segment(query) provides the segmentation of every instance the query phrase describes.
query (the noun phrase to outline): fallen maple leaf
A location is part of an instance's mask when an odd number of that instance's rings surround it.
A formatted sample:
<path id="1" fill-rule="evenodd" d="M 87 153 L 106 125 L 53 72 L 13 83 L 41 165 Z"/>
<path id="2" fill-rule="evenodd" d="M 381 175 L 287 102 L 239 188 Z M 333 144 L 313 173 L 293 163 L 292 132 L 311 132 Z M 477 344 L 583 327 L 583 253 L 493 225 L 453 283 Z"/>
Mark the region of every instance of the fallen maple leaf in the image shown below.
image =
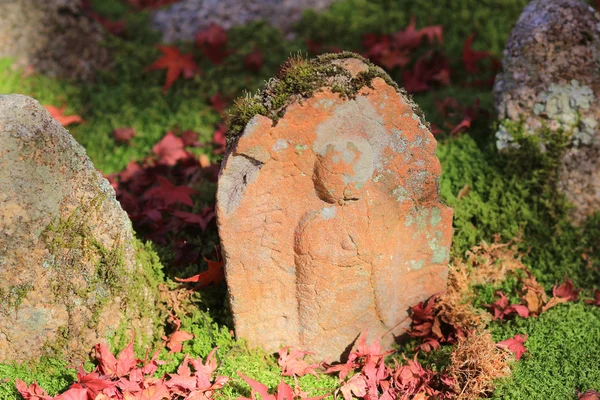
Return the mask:
<path id="1" fill-rule="evenodd" d="M 180 160 L 185 159 L 189 157 L 189 153 L 184 150 L 185 145 L 183 140 L 169 131 L 158 143 L 154 145 L 152 149 L 155 154 L 159 157 L 159 161 L 163 164 L 173 166 Z"/>
<path id="2" fill-rule="evenodd" d="M 193 339 L 194 335 L 182 330 L 178 330 L 172 334 L 166 341 L 166 346 L 170 349 L 169 353 L 176 353 L 182 351 L 182 342 Z M 186 361 L 184 359 L 184 364 Z"/>
<path id="3" fill-rule="evenodd" d="M 216 93 L 210 97 L 210 103 L 217 113 L 222 114 L 225 109 L 228 105 L 228 101 L 219 93 Z"/>
<path id="4" fill-rule="evenodd" d="M 593 390 L 587 390 L 586 392 L 578 394 L 578 400 L 600 400 L 600 392 Z"/>
<path id="5" fill-rule="evenodd" d="M 515 353 L 515 357 L 517 361 L 521 358 L 522 354 L 524 354 L 527 350 L 524 344 L 526 342 L 528 335 L 523 336 L 518 334 L 511 338 L 497 343 L 497 346 L 501 348 L 505 348 L 509 350 L 514 353 Z"/>
<path id="6" fill-rule="evenodd" d="M 592 300 L 584 300 L 586 304 L 598 306 L 600 306 L 600 290 L 596 289 L 594 291 L 594 299 Z"/>
<path id="7" fill-rule="evenodd" d="M 494 320 L 498 319 L 502 320 L 506 317 L 511 315 L 515 313 L 524 318 L 527 318 L 529 315 L 529 310 L 527 306 L 523 305 L 516 304 L 510 305 L 508 299 L 501 291 L 496 292 L 496 294 L 500 298 L 493 303 L 487 306 L 492 309 L 494 313 Z"/>
<path id="8" fill-rule="evenodd" d="M 567 277 L 565 282 L 559 285 L 555 285 L 553 288 L 553 296 L 565 299 L 568 301 L 576 302 L 579 296 L 579 290 L 575 289 L 573 282 Z"/>
<path id="9" fill-rule="evenodd" d="M 28 386 L 25 382 L 17 378 L 15 381 L 16 387 L 19 392 L 24 400 L 52 400 L 54 397 L 47 395 L 46 391 L 40 387 L 35 382 Z"/>
<path id="10" fill-rule="evenodd" d="M 219 25 L 212 23 L 205 29 L 196 33 L 196 44 L 202 51 L 203 55 L 209 59 L 214 64 L 221 64 L 224 58 L 226 58 L 230 53 L 225 48 L 227 41 L 227 33 L 224 28 Z"/>
<path id="11" fill-rule="evenodd" d="M 200 147 L 203 145 L 199 142 L 198 137 L 199 139 L 199 135 L 198 133 L 191 130 L 186 130 L 188 131 L 184 131 L 181 135 L 180 138 L 184 147 Z"/>
<path id="12" fill-rule="evenodd" d="M 445 117 L 452 116 L 456 116 L 456 110 L 462 109 L 461 105 L 456 98 L 450 96 L 446 96 L 443 100 L 434 99 L 436 109 L 441 116 Z"/>
<path id="13" fill-rule="evenodd" d="M 133 346 L 134 339 L 133 338 L 125 349 L 124 348 L 116 359 L 107 347 L 102 344 L 98 344 L 95 346 L 96 358 L 98 362 L 98 370 L 103 374 L 116 377 L 120 377 L 126 375 L 136 366 L 137 362 L 134 355 Z"/>
<path id="14" fill-rule="evenodd" d="M 539 315 L 543 311 L 543 307 L 546 301 L 545 291 L 540 292 L 535 290 L 531 288 L 526 288 L 525 295 L 521 297 L 523 301 L 527 307 L 530 313 L 534 315 Z"/>
<path id="15" fill-rule="evenodd" d="M 72 387 L 65 392 L 55 397 L 54 400 L 88 400 L 88 393 L 86 389 L 84 388 L 74 388 Z"/>
<path id="16" fill-rule="evenodd" d="M 135 136 L 135 132 L 134 128 L 120 127 L 122 128 L 117 128 L 113 130 L 112 134 L 115 141 L 120 142 L 118 143 L 128 144 L 133 137 Z"/>
<path id="17" fill-rule="evenodd" d="M 406 70 L 403 74 L 403 84 L 406 90 L 410 93 L 416 93 L 431 90 L 431 84 L 436 84 L 440 86 L 447 86 L 450 82 L 450 71 L 447 59 L 444 55 L 435 52 L 429 51 L 418 58 L 413 66 L 412 70 Z"/>
<path id="18" fill-rule="evenodd" d="M 157 199 L 161 201 L 165 207 L 175 203 L 181 203 L 193 207 L 194 203 L 190 196 L 192 194 L 196 193 L 195 190 L 186 186 L 175 186 L 166 178 L 159 175 L 157 178 L 159 185 L 150 189 L 144 194 L 144 198 L 149 199 Z"/>
<path id="19" fill-rule="evenodd" d="M 343 398 L 346 400 L 352 400 L 353 396 L 360 398 L 366 398 L 368 391 L 368 385 L 365 376 L 361 374 L 356 374 L 349 379 L 343 386 L 338 389 L 342 394 Z"/>
<path id="20" fill-rule="evenodd" d="M 388 70 L 391 70 L 396 67 L 404 67 L 411 61 L 409 49 L 395 47 L 393 43 L 390 35 L 377 35 L 370 33 L 363 35 L 362 44 L 366 51 L 363 55 L 372 61 Z"/>
<path id="21" fill-rule="evenodd" d="M 565 303 L 565 302 L 569 301 L 568 298 L 554 296 L 543 306 L 542 311 L 546 311 L 551 308 L 559 304 Z"/>
<path id="22" fill-rule="evenodd" d="M 58 121 L 63 127 L 76 123 L 81 123 L 85 121 L 79 116 L 77 115 L 71 115 L 67 116 L 63 114 L 66 109 L 66 103 L 60 108 L 50 105 L 43 105 L 46 109 L 54 119 Z"/>
<path id="23" fill-rule="evenodd" d="M 432 45 L 436 38 L 441 45 L 443 42 L 443 36 L 442 31 L 443 29 L 441 25 L 436 25 L 423 28 L 419 30 L 416 29 L 416 17 L 412 16 L 408 26 L 404 30 L 391 35 L 395 43 L 395 45 L 401 48 L 413 49 L 419 46 L 423 38 L 426 36 Z"/>
<path id="24" fill-rule="evenodd" d="M 95 372 L 88 373 L 86 374 L 82 367 L 80 367 L 77 376 L 77 383 L 71 385 L 71 388 L 76 388 L 85 389 L 88 393 L 88 397 L 95 399 L 99 393 L 106 389 L 115 387 L 116 382 L 111 380 L 112 376 L 107 374 L 101 375 L 99 373 Z"/>
<path id="25" fill-rule="evenodd" d="M 302 359 L 307 355 L 313 354 L 313 353 L 297 350 L 287 346 L 278 351 L 278 363 L 282 370 L 282 376 L 302 376 L 306 374 L 310 374 L 317 376 L 315 369 L 321 364 L 310 364 Z"/>
<path id="26" fill-rule="evenodd" d="M 204 207 L 200 213 L 193 213 L 176 210 L 170 211 L 171 214 L 181 219 L 189 224 L 194 224 L 200 226 L 201 230 L 205 231 L 207 226 L 209 222 L 215 218 L 215 212 L 214 207 Z"/>
<path id="27" fill-rule="evenodd" d="M 208 270 L 204 272 L 200 273 L 189 278 L 174 278 L 179 282 L 185 283 L 196 282 L 200 283 L 199 287 L 207 286 L 207 285 L 211 284 L 217 285 L 221 283 L 224 278 L 224 261 L 212 261 L 204 258 L 208 265 Z"/>
<path id="28" fill-rule="evenodd" d="M 171 46 L 157 45 L 156 47 L 164 54 L 152 64 L 145 69 L 145 72 L 161 69 L 166 69 L 167 71 L 165 82 L 162 90 L 163 95 L 183 73 L 184 78 L 192 78 L 200 72 L 199 68 L 192 58 L 193 57 L 192 53 L 182 55 L 177 47 Z"/>
<path id="29" fill-rule="evenodd" d="M 297 397 L 294 391 L 288 384 L 281 380 L 278 386 L 275 394 L 270 394 L 267 386 L 251 378 L 247 377 L 238 371 L 237 373 L 252 389 L 252 398 L 240 397 L 236 400 L 256 400 L 255 392 L 259 394 L 262 400 L 293 400 L 297 398 L 301 400 L 318 400 L 323 399 L 327 395 L 316 397 L 305 397 L 305 393 L 299 392 Z"/>
<path id="30" fill-rule="evenodd" d="M 475 73 L 479 72 L 479 68 L 478 68 L 476 63 L 481 60 L 492 56 L 491 53 L 484 51 L 476 51 L 472 49 L 472 43 L 476 36 L 476 33 L 472 33 L 465 41 L 463 48 L 462 55 L 462 60 L 466 71 L 471 73 Z"/>
<path id="31" fill-rule="evenodd" d="M 125 32 L 125 22 L 122 20 L 116 20 L 116 21 L 108 19 L 95 12 L 89 9 L 85 12 L 89 17 L 93 19 L 99 23 L 110 33 L 116 36 L 123 36 Z"/>
<path id="32" fill-rule="evenodd" d="M 555 285 L 553 288 L 553 297 L 543 306 L 542 311 L 546 311 L 551 308 L 559 304 L 564 303 L 570 301 L 577 301 L 579 294 L 579 290 L 575 289 L 573 282 L 567 277 L 565 282 L 559 285 Z"/>
<path id="33" fill-rule="evenodd" d="M 243 60 L 244 67 L 248 70 L 252 72 L 258 72 L 261 68 L 263 64 L 264 60 L 262 51 L 258 48 L 254 48 L 254 50 L 245 56 Z"/>
<path id="34" fill-rule="evenodd" d="M 476 120 L 479 115 L 480 109 L 480 102 L 479 98 L 476 98 L 473 105 L 465 108 L 463 111 L 463 116 L 461 121 L 451 130 L 450 135 L 454 135 L 460 132 L 470 128 L 473 121 Z"/>

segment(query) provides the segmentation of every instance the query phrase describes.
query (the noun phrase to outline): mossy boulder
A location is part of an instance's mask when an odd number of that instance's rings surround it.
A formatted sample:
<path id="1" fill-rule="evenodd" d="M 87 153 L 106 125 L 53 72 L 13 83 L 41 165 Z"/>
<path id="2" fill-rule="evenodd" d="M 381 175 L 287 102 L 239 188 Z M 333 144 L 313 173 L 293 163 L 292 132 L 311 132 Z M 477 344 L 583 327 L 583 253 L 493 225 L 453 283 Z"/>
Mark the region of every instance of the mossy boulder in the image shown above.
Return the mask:
<path id="1" fill-rule="evenodd" d="M 147 342 L 153 333 L 158 315 L 156 304 L 156 271 L 146 253 L 149 249 L 135 241 L 130 221 L 116 199 L 114 189 L 96 170 L 85 151 L 59 123 L 35 100 L 22 95 L 0 95 L 0 231 L 0 362 L 35 360 L 44 354 L 78 361 L 97 343 L 107 341 L 130 330 L 135 331 L 139 344 Z"/>
<path id="2" fill-rule="evenodd" d="M 0 1 L 0 57 L 10 57 L 16 60 L 15 66 L 22 68 L 31 67 L 36 71 L 55 77 L 83 80 L 89 80 L 94 78 L 97 70 L 106 67 L 110 60 L 109 50 L 101 44 L 106 38 L 106 32 L 100 23 L 90 17 L 84 9 L 82 0 L 10 0 Z"/>
<path id="3" fill-rule="evenodd" d="M 558 186 L 575 206 L 572 218 L 577 224 L 600 209 L 600 123 L 600 100 L 600 14 L 581 0 L 534 0 L 525 8 L 508 41 L 504 52 L 503 71 L 497 76 L 494 90 L 495 104 L 501 121 L 497 133 L 497 147 L 501 150 L 519 150 L 525 141 L 532 140 L 527 136 L 534 136 L 542 153 L 558 138 L 564 142 L 564 150 L 560 156 Z"/>

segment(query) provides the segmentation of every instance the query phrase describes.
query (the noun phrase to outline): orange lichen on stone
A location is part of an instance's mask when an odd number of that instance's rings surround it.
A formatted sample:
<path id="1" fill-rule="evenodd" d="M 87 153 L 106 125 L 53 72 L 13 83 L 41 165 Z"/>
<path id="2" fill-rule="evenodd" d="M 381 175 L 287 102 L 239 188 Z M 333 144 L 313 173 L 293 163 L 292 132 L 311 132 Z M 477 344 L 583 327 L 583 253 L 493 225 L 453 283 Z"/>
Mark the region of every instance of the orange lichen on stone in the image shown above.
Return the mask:
<path id="1" fill-rule="evenodd" d="M 290 345 L 314 352 L 316 356 L 338 359 L 363 330 L 368 329 L 371 337 L 378 337 L 388 345 L 408 327 L 408 307 L 445 289 L 452 228 L 452 210 L 439 202 L 438 185 L 441 168 L 435 153 L 436 141 L 408 99 L 380 78 L 373 78 L 370 87 L 362 87 L 353 99 L 343 98 L 326 86 L 309 98 L 292 102 L 274 127 L 271 119 L 258 114 L 251 120 L 226 157 L 221 170 L 217 200 L 218 225 L 226 263 L 226 276 L 237 335 L 270 351 L 278 350 L 281 345 Z M 347 68 L 353 76 L 363 69 L 356 59 L 332 61 Z"/>

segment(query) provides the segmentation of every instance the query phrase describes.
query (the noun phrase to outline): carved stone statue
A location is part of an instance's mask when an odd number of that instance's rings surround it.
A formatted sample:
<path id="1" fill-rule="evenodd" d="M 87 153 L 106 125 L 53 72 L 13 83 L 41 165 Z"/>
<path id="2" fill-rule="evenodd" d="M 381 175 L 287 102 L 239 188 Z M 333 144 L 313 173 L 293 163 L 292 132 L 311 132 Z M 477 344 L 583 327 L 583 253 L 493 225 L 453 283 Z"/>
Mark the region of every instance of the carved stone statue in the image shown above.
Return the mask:
<path id="1" fill-rule="evenodd" d="M 272 120 L 259 114 L 252 118 L 226 157 L 222 167 L 217 196 L 218 225 L 226 263 L 226 276 L 237 335 L 274 352 L 284 344 L 315 352 L 317 357 L 339 359 L 363 330 L 389 344 L 408 327 L 407 311 L 409 307 L 445 289 L 448 257 L 452 231 L 452 210 L 439 202 L 438 181 L 441 169 L 435 154 L 436 143 L 415 106 L 403 93 L 376 76 L 371 82 L 358 90 L 354 98 L 343 98 L 326 85 L 309 98 L 289 103 L 283 117 L 274 125 Z M 354 58 L 331 61 L 345 70 L 337 81 L 359 79 L 374 67 Z"/>

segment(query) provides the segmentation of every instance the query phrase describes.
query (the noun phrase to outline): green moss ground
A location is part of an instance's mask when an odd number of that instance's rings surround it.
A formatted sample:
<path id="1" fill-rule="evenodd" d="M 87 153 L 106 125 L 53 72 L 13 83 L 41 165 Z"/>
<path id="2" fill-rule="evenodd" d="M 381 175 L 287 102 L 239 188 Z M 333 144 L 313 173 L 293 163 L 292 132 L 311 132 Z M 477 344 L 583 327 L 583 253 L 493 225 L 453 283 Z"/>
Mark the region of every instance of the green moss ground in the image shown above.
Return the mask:
<path id="1" fill-rule="evenodd" d="M 526 319 L 519 318 L 504 324 L 493 325 L 493 336 L 496 341 L 505 340 L 517 333 L 529 335 L 525 344 L 528 350 L 521 360 L 513 365 L 512 378 L 499 384 L 493 397 L 500 399 L 565 399 L 576 398 L 576 391 L 583 392 L 589 389 L 598 390 L 600 379 L 600 370 L 598 362 L 600 358 L 600 348 L 598 344 L 600 337 L 600 308 L 579 303 L 575 304 L 561 304 L 541 314 L 538 318 Z"/>
<path id="2" fill-rule="evenodd" d="M 0 60 L 0 93 L 22 93 L 35 97 L 43 104 L 68 105 L 67 112 L 81 115 L 87 123 L 71 127 L 70 131 L 85 148 L 97 167 L 105 173 L 120 171 L 131 160 L 144 158 L 159 139 L 169 130 L 195 130 L 207 144 L 220 118 L 210 105 L 209 98 L 216 92 L 233 99 L 246 91 L 253 93 L 265 80 L 274 75 L 288 55 L 306 51 L 305 40 L 309 38 L 347 50 L 360 50 L 361 34 L 391 32 L 404 29 L 413 14 L 418 26 L 440 24 L 444 26 L 444 49 L 451 59 L 454 85 L 414 97 L 429 121 L 441 125 L 445 121 L 436 113 L 434 100 L 452 96 L 467 106 L 479 98 L 484 109 L 493 110 L 489 88 L 465 88 L 458 84 L 464 77 L 460 64 L 460 56 L 465 38 L 474 31 L 479 32 L 473 48 L 490 51 L 499 57 L 509 32 L 527 1 L 425 0 L 342 0 L 323 14 L 309 13 L 300 24 L 297 38 L 288 42 L 275 30 L 261 22 L 230 30 L 228 47 L 237 51 L 217 67 L 201 60 L 202 74 L 191 80 L 178 80 L 163 97 L 161 90 L 164 78 L 164 71 L 143 72 L 161 53 L 153 47 L 159 37 L 146 29 L 146 14 L 125 14 L 126 9 L 119 0 L 95 0 L 96 10 L 111 18 L 125 18 L 130 32 L 136 32 L 125 39 L 110 39 L 107 43 L 116 53 L 114 69 L 99 76 L 96 84 L 83 85 L 60 81 L 37 75 L 23 79 L 20 72 L 10 70 L 10 60 Z M 567 275 L 579 286 L 590 289 L 598 286 L 600 249 L 596 239 L 600 231 L 600 218 L 593 218 L 582 228 L 571 227 L 566 216 L 567 204 L 553 192 L 545 158 L 532 157 L 527 165 L 512 163 L 495 152 L 490 121 L 480 121 L 459 138 L 440 138 L 438 152 L 443 168 L 441 190 L 443 198 L 455 211 L 452 257 L 459 257 L 470 247 L 499 233 L 505 241 L 521 235 L 525 262 L 547 289 Z M 519 319 L 503 324 L 492 324 L 493 337 L 499 341 L 518 333 L 527 333 L 529 354 L 513 366 L 513 376 L 500 384 L 494 397 L 506 399 L 532 398 L 557 399 L 576 398 L 575 390 L 600 389 L 599 365 L 600 313 L 598 308 L 577 303 L 558 306 L 537 318 Z M 274 387 L 279 381 L 279 370 L 274 359 L 258 350 L 248 351 L 244 345 L 231 339 L 222 288 L 201 292 L 194 296 L 196 307 L 182 321 L 182 328 L 197 337 L 184 344 L 184 352 L 204 358 L 214 346 L 219 346 L 219 373 L 235 378 L 222 394 L 225 399 L 249 394 L 248 388 L 234 372 L 239 371 Z M 38 365 L 0 366 L 0 399 L 18 399 L 14 386 L 14 378 L 37 382 L 52 394 L 64 389 L 74 378 L 74 373 L 59 362 L 47 359 Z M 307 376 L 300 379 L 301 388 L 314 394 L 327 393 L 335 384 L 335 378 Z M 265 64 L 256 74 L 243 68 L 243 56 L 257 47 L 264 50 Z M 110 135 L 113 128 L 135 127 L 137 133 L 130 146 L 116 144 Z M 169 355 L 164 350 L 160 358 L 170 360 L 160 371 L 173 371 L 184 355 Z M 479 304 L 490 302 L 495 288 L 481 288 Z M 166 265 L 173 256 L 163 249 L 158 249 L 161 261 Z M 115 338 L 114 351 L 123 348 L 125 338 Z M 458 191 L 470 185 L 470 193 L 458 200 Z M 584 252 L 592 258 L 591 269 L 582 257 Z M 193 51 L 191 44 L 181 44 L 182 52 Z M 215 160 L 209 146 L 200 150 Z M 507 281 L 504 290 L 509 291 L 512 283 Z M 143 351 L 138 348 L 138 356 L 143 358 Z"/>

